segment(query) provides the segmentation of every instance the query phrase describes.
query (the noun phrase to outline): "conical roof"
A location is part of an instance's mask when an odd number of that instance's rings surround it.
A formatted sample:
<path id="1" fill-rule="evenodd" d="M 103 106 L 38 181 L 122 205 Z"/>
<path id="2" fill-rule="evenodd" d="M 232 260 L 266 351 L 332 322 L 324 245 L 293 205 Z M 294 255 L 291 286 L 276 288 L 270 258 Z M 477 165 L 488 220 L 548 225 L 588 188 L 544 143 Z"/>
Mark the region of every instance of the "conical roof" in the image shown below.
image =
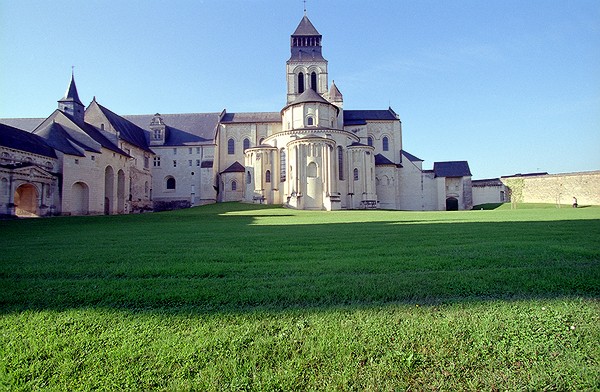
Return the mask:
<path id="1" fill-rule="evenodd" d="M 65 96 L 58 102 L 74 102 L 84 106 L 79 97 L 74 79 L 74 75 L 73 74 L 69 85 L 65 93 Z"/>

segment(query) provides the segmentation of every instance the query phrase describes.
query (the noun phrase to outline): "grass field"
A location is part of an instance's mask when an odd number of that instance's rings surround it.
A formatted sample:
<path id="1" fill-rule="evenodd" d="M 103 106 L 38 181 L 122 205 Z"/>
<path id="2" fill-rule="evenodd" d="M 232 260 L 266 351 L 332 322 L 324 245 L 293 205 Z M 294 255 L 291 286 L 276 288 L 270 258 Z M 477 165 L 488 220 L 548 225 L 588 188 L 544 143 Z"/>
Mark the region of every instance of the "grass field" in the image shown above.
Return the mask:
<path id="1" fill-rule="evenodd" d="M 344 211 L 314 212 L 231 203 L 157 214 L 0 221 L 0 388 L 12 390 L 52 389 L 57 390 L 405 390 L 600 390 L 600 208 L 556 208 L 495 206 L 493 210 L 454 212 Z"/>

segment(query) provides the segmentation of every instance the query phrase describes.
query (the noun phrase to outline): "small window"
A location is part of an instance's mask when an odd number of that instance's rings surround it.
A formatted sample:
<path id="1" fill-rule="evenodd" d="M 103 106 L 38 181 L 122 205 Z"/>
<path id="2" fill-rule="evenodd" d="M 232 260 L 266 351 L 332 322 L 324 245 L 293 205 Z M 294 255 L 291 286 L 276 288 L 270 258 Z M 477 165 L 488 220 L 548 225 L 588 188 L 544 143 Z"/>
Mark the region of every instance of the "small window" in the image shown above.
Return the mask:
<path id="1" fill-rule="evenodd" d="M 196 147 L 196 153 L 199 154 L 200 154 L 201 150 L 201 148 L 200 147 Z"/>
<path id="2" fill-rule="evenodd" d="M 367 142 L 368 146 L 373 146 L 373 139 L 370 135 L 367 139 Z"/>
<path id="3" fill-rule="evenodd" d="M 359 172 L 357 168 L 354 168 L 353 174 L 354 180 L 354 181 L 358 181 L 359 179 Z"/>
<path id="4" fill-rule="evenodd" d="M 198 158 L 196 161 L 196 166 L 199 167 L 201 166 L 201 162 Z"/>
<path id="5" fill-rule="evenodd" d="M 188 166 L 191 167 L 193 166 L 193 160 L 188 160 Z"/>
<path id="6" fill-rule="evenodd" d="M 389 151 L 389 142 L 388 137 L 383 137 L 382 142 L 383 151 Z"/>
<path id="7" fill-rule="evenodd" d="M 251 184 L 251 180 L 252 180 L 250 171 L 248 171 L 246 176 L 246 180 L 247 184 Z"/>
<path id="8" fill-rule="evenodd" d="M 317 91 L 317 74 L 314 72 L 312 72 L 311 75 L 311 87 L 316 93 Z"/>
<path id="9" fill-rule="evenodd" d="M 228 154 L 231 155 L 235 154 L 235 143 L 234 139 L 230 138 L 228 141 Z"/>
<path id="10" fill-rule="evenodd" d="M 303 93 L 305 88 L 304 85 L 304 75 L 301 71 L 298 75 L 298 92 L 299 94 Z"/>
<path id="11" fill-rule="evenodd" d="M 267 170 L 265 174 L 265 181 L 266 183 L 270 183 L 271 181 L 271 174 L 270 170 Z"/>
<path id="12" fill-rule="evenodd" d="M 250 140 L 247 138 L 246 137 L 243 141 L 243 149 L 244 151 L 248 149 L 249 147 L 250 149 Z"/>
<path id="13" fill-rule="evenodd" d="M 177 167 L 177 161 L 175 160 L 173 160 L 173 167 Z"/>
<path id="14" fill-rule="evenodd" d="M 314 118 L 309 116 L 308 118 L 307 116 L 307 125 L 309 126 L 313 126 L 314 124 Z"/>
<path id="15" fill-rule="evenodd" d="M 259 141 L 259 145 L 262 145 L 264 141 L 264 138 L 260 138 Z"/>
<path id="16" fill-rule="evenodd" d="M 234 179 L 231 183 L 231 189 L 232 191 L 236 191 L 237 189 L 237 183 Z"/>
<path id="17" fill-rule="evenodd" d="M 144 168 L 149 168 L 149 158 L 148 156 L 144 156 Z"/>
<path id="18" fill-rule="evenodd" d="M 173 154 L 176 155 L 177 153 L 177 148 L 173 148 Z"/>
<path id="19" fill-rule="evenodd" d="M 95 156 L 93 155 L 90 157 L 92 161 L 95 161 Z"/>
<path id="20" fill-rule="evenodd" d="M 160 160 L 160 156 L 155 156 L 153 160 L 153 166 L 156 167 L 160 167 L 161 165 Z"/>
<path id="21" fill-rule="evenodd" d="M 176 188 L 176 182 L 175 178 L 171 177 L 167 177 L 166 182 L 166 189 L 169 190 L 175 190 Z"/>
<path id="22" fill-rule="evenodd" d="M 191 154 L 193 153 L 193 148 L 188 148 L 188 153 Z"/>
<path id="23" fill-rule="evenodd" d="M 75 164 L 79 164 L 79 159 L 75 159 L 74 162 Z"/>

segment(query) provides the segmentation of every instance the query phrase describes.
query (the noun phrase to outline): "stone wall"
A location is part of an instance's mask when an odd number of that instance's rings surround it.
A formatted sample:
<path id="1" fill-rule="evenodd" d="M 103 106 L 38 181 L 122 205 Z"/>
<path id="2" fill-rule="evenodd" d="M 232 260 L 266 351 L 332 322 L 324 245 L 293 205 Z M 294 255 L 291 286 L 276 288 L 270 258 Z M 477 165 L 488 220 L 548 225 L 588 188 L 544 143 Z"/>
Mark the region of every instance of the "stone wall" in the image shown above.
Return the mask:
<path id="1" fill-rule="evenodd" d="M 509 189 L 510 202 L 535 203 L 571 204 L 573 197 L 576 197 L 580 206 L 585 205 L 600 205 L 600 171 L 592 171 L 588 172 L 583 172 L 556 174 L 550 175 L 504 177 L 500 179 Z"/>

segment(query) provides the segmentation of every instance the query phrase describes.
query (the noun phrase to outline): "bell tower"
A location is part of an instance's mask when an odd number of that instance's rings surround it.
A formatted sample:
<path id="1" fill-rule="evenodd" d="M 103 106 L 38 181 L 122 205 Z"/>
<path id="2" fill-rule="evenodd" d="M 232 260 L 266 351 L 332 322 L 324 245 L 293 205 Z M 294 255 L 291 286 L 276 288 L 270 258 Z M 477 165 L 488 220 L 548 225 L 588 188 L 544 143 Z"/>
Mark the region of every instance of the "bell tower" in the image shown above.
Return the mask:
<path id="1" fill-rule="evenodd" d="M 78 122 L 83 123 L 84 121 L 84 115 L 85 107 L 79 98 L 74 78 L 74 74 L 72 72 L 72 77 L 68 87 L 63 98 L 58 101 L 58 109 L 71 116 Z"/>
<path id="2" fill-rule="evenodd" d="M 325 97 L 328 92 L 328 81 L 327 62 L 322 55 L 322 36 L 316 29 L 305 14 L 300 23 L 295 31 L 291 36 L 291 58 L 286 62 L 287 78 L 287 103 L 290 104 L 301 94 L 308 89 L 312 89 L 320 95 Z"/>

